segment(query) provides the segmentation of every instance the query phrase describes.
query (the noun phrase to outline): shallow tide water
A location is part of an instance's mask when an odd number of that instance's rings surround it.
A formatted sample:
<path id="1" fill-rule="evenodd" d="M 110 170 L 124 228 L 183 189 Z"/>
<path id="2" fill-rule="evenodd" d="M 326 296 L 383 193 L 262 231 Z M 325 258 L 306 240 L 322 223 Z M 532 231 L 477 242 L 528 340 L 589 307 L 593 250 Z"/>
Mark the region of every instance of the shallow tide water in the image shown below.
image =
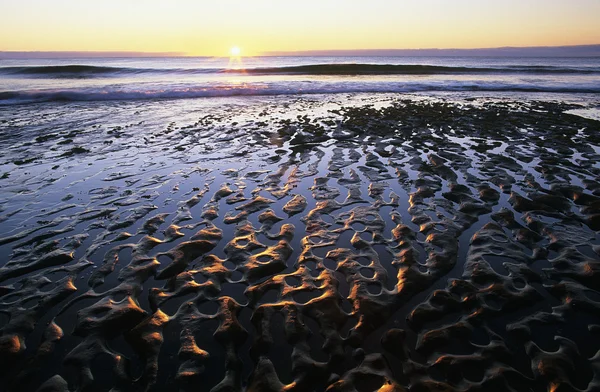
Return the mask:
<path id="1" fill-rule="evenodd" d="M 35 104 L 0 108 L 0 139 L 4 144 L 0 170 L 0 379 L 5 390 L 122 391 L 134 390 L 281 391 L 595 390 L 600 387 L 600 132 L 600 122 L 592 116 L 600 101 L 566 103 L 533 95 L 525 99 L 384 94 L 339 94 L 303 96 Z"/>

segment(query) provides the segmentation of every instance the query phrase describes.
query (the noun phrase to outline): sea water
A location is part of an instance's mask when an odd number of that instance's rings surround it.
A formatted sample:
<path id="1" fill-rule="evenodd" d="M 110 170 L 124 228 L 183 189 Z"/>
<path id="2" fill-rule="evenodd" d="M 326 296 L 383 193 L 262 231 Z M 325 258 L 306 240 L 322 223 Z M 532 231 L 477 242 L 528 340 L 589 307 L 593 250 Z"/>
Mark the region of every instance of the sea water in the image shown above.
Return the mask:
<path id="1" fill-rule="evenodd" d="M 600 58 L 522 58 L 500 57 L 251 57 L 229 58 L 179 57 L 175 58 L 105 58 L 0 60 L 0 105 L 55 101 L 86 101 L 109 100 L 172 99 L 224 96 L 320 94 L 327 93 L 464 92 L 523 93 L 600 94 Z"/>

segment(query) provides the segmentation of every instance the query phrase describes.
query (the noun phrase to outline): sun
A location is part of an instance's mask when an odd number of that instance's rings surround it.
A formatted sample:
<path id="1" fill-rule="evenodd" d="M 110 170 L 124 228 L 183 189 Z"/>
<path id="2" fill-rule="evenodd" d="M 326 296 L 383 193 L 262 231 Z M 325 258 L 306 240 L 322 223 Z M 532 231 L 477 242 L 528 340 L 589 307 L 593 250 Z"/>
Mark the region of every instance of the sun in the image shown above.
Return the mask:
<path id="1" fill-rule="evenodd" d="M 241 50 L 238 46 L 234 46 L 230 48 L 229 52 L 230 52 L 228 69 L 243 69 L 244 67 L 243 60 L 242 62 Z"/>

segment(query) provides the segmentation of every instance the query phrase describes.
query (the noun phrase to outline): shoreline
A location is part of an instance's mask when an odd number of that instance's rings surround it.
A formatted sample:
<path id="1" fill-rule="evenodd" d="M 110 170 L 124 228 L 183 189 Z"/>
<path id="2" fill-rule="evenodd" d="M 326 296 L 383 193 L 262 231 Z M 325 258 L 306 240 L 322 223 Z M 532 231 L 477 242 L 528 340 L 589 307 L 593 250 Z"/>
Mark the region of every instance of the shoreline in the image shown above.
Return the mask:
<path id="1" fill-rule="evenodd" d="M 373 92 L 351 91 L 303 93 L 290 94 L 286 93 L 276 94 L 272 93 L 258 94 L 221 95 L 181 97 L 165 97 L 130 99 L 113 98 L 105 99 L 42 101 L 32 101 L 4 103 L 0 103 L 0 111 L 4 108 L 25 107 L 32 105 L 57 105 L 114 104 L 172 102 L 198 101 L 211 102 L 217 102 L 221 100 L 245 101 L 262 100 L 326 98 L 327 96 L 368 97 L 405 97 L 417 99 L 440 99 L 444 98 L 457 101 L 464 100 L 468 101 L 475 99 L 496 101 L 497 100 L 522 100 L 526 101 L 535 100 L 554 102 L 558 101 L 596 107 L 600 107 L 600 100 L 597 93 L 577 92 L 514 91 L 421 91 L 405 92 L 383 91 Z"/>

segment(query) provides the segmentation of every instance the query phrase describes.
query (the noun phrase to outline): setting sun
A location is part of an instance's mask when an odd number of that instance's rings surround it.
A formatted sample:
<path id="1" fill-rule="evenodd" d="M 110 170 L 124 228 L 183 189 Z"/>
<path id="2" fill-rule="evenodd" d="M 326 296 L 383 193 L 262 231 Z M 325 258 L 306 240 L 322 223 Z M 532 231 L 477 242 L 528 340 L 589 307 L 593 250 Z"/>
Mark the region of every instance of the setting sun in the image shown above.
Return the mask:
<path id="1" fill-rule="evenodd" d="M 235 46 L 230 49 L 230 55 L 236 57 L 240 56 L 241 52 L 240 48 L 236 46 Z"/>

